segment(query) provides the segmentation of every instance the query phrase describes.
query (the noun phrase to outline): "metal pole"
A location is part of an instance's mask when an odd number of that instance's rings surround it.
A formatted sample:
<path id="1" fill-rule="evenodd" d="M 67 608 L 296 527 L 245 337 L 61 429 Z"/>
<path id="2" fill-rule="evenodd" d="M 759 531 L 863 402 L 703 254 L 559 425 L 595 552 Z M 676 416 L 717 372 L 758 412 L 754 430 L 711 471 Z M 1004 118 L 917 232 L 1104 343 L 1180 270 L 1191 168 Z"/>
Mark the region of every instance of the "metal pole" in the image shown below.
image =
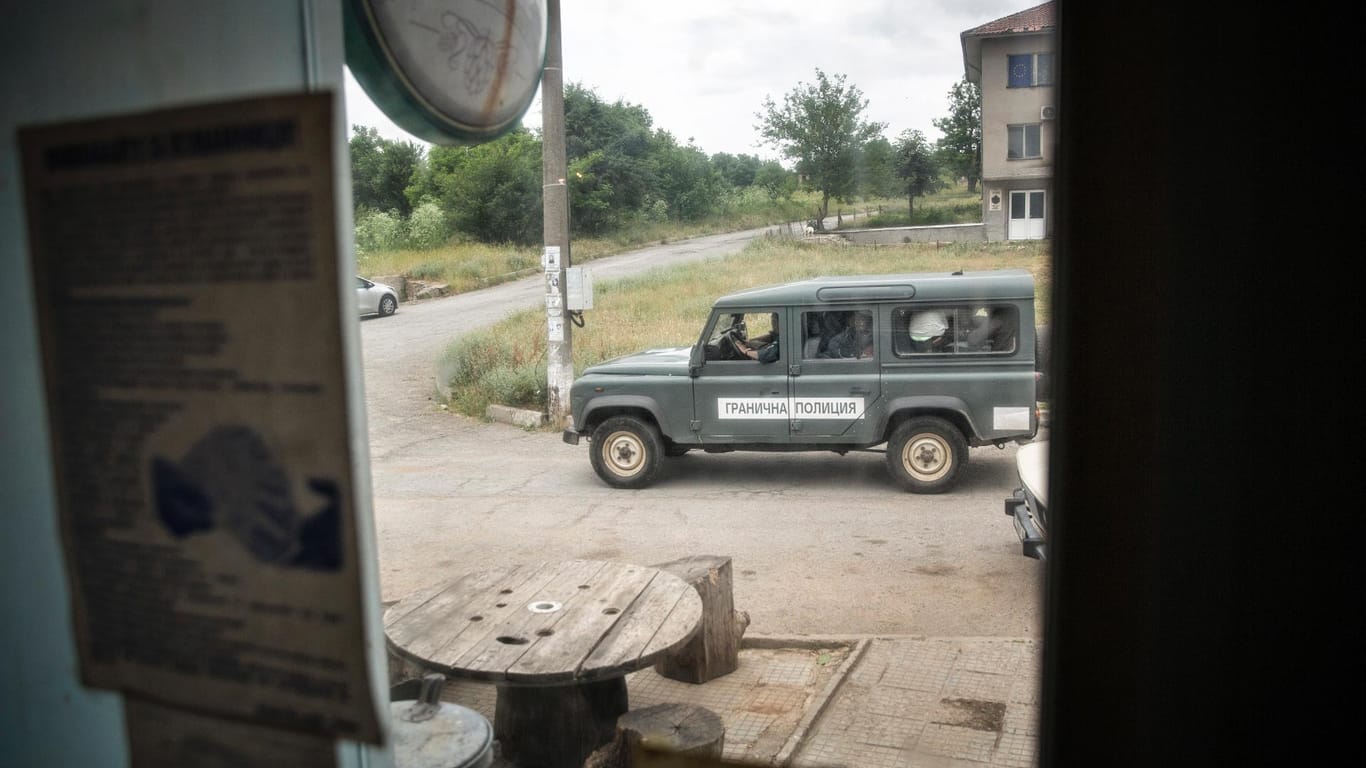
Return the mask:
<path id="1" fill-rule="evenodd" d="M 547 411 L 550 422 L 558 427 L 564 426 L 568 412 L 569 390 L 573 380 L 571 327 L 565 311 L 565 270 L 570 266 L 569 211 L 566 180 L 567 168 L 565 148 L 563 82 L 559 0 L 547 0 L 548 30 L 546 60 L 541 82 L 543 131 L 543 222 L 547 286 Z"/>

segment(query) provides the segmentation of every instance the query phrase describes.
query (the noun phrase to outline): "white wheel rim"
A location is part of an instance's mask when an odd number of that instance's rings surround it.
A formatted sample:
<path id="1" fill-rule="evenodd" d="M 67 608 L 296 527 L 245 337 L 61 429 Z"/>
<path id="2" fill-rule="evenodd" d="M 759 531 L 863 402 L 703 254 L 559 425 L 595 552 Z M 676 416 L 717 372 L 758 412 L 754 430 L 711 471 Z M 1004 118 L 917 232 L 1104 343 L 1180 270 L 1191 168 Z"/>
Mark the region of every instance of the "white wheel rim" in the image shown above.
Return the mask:
<path id="1" fill-rule="evenodd" d="M 637 474 L 643 466 L 646 459 L 646 448 L 637 435 L 627 431 L 618 431 L 610 434 L 603 442 L 601 454 L 605 467 L 614 475 L 625 478 Z"/>
<path id="2" fill-rule="evenodd" d="M 953 465 L 952 452 L 947 442 L 937 435 L 926 433 L 914 435 L 904 446 L 901 455 L 902 464 L 908 473 L 918 481 L 927 482 L 937 481 L 947 475 Z"/>

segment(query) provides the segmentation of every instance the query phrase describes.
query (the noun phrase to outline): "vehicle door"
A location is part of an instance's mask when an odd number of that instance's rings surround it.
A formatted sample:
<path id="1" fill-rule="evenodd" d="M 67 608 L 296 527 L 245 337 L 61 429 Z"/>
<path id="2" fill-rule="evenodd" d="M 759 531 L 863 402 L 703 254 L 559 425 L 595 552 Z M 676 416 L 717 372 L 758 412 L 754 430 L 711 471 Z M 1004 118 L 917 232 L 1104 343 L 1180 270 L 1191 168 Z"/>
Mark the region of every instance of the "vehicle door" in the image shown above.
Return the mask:
<path id="1" fill-rule="evenodd" d="M 793 327 L 800 329 L 800 356 L 791 367 L 791 438 L 793 442 L 869 443 L 877 427 L 882 407 L 879 354 L 886 342 L 880 337 L 876 305 L 792 307 Z"/>
<path id="2" fill-rule="evenodd" d="M 757 307 L 752 309 L 715 311 L 702 340 L 706 354 L 694 380 L 694 419 L 702 443 L 782 443 L 788 441 L 788 364 L 792 343 L 781 323 L 784 319 L 782 309 Z M 766 362 L 747 357 L 736 350 L 734 340 L 763 339 L 775 329 L 777 333 L 776 359 Z"/>
<path id="3" fill-rule="evenodd" d="M 363 278 L 356 277 L 357 301 L 360 314 L 372 314 L 378 312 L 378 292 L 373 290 L 375 284 Z"/>

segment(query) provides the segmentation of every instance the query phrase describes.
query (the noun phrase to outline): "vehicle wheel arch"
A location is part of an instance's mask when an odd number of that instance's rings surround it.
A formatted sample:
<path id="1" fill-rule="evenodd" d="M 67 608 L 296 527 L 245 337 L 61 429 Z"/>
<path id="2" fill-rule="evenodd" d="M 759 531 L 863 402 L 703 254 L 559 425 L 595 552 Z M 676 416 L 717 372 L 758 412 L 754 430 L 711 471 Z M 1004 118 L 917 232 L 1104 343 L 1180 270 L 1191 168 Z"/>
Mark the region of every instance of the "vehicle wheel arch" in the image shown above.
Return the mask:
<path id="1" fill-rule="evenodd" d="M 924 397 L 901 398 L 891 401 L 888 405 L 886 420 L 879 432 L 884 443 L 902 423 L 910 419 L 922 416 L 936 416 L 945 420 L 957 427 L 971 446 L 979 442 L 975 437 L 978 433 L 972 420 L 966 403 L 959 398 L 944 396 Z"/>
<path id="2" fill-rule="evenodd" d="M 594 399 L 585 410 L 581 431 L 590 435 L 603 421 L 616 416 L 635 416 L 652 424 L 664 438 L 670 439 L 670 435 L 666 432 L 659 405 L 651 398 L 640 396 L 606 396 Z"/>

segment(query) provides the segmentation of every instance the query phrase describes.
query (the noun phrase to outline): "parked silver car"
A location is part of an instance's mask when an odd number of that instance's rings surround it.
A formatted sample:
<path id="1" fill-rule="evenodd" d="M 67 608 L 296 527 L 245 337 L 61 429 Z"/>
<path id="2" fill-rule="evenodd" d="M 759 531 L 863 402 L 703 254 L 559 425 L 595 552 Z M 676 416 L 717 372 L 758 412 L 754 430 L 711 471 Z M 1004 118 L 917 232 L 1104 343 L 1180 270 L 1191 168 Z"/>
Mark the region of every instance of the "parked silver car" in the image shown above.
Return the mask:
<path id="1" fill-rule="evenodd" d="M 398 292 L 391 286 L 366 279 L 358 276 L 356 280 L 357 298 L 360 316 L 377 315 L 384 317 L 392 315 L 396 312 L 398 305 Z"/>

